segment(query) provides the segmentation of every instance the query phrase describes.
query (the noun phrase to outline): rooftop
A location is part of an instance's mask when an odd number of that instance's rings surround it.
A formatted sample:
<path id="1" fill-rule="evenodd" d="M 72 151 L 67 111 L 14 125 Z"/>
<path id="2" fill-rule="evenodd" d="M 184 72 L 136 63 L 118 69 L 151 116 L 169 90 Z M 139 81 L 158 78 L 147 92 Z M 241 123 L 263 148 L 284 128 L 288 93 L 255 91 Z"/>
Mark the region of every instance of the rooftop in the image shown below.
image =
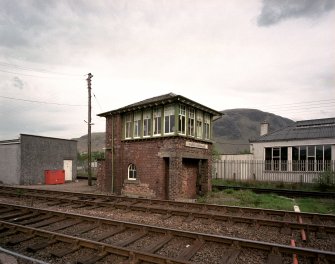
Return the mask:
<path id="1" fill-rule="evenodd" d="M 260 142 L 290 140 L 317 139 L 320 138 L 335 138 L 335 118 L 327 118 L 325 119 L 318 119 L 310 120 L 298 121 L 293 125 L 273 132 L 259 137 L 249 141 L 252 142 Z"/>
<path id="2" fill-rule="evenodd" d="M 216 116 L 220 116 L 224 114 L 205 106 L 198 103 L 180 95 L 177 95 L 173 93 L 163 95 L 154 97 L 134 103 L 118 109 L 98 114 L 98 116 L 104 117 L 108 115 L 117 114 L 125 112 L 134 111 L 143 109 L 151 107 L 156 107 L 175 102 L 180 102 L 185 104 L 202 110 L 210 113 Z"/>

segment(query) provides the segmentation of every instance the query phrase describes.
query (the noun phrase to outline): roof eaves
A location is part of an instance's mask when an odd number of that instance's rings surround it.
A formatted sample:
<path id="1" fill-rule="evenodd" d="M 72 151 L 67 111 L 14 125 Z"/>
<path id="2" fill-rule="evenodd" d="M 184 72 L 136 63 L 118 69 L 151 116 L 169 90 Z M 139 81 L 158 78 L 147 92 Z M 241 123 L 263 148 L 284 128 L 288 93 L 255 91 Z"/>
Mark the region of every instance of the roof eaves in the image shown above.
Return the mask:
<path id="1" fill-rule="evenodd" d="M 172 103 L 176 101 L 179 101 L 190 106 L 195 107 L 212 114 L 215 116 L 221 116 L 224 114 L 200 104 L 185 97 L 171 93 L 168 94 L 152 98 L 145 100 L 114 110 L 102 113 L 97 115 L 97 116 L 104 117 L 108 115 L 118 114 L 133 111 L 139 110 L 150 107 L 156 107 L 167 104 Z"/>

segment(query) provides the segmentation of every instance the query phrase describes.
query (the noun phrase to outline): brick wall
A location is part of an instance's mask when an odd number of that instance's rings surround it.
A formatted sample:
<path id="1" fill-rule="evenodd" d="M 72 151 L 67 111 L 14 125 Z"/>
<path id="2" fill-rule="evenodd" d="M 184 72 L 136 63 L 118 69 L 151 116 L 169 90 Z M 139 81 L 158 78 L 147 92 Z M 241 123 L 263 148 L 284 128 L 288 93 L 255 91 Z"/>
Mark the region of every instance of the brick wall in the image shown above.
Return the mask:
<path id="1" fill-rule="evenodd" d="M 105 166 L 106 172 L 104 183 L 100 185 L 102 190 L 112 190 L 112 185 L 116 194 L 122 194 L 153 198 L 164 199 L 193 198 L 196 196 L 196 187 L 198 174 L 202 174 L 200 178 L 200 183 L 204 191 L 210 189 L 211 160 L 212 144 L 207 142 L 208 149 L 187 147 L 185 141 L 193 141 L 189 138 L 176 136 L 122 141 L 121 138 L 122 128 L 120 115 L 115 115 L 106 118 L 106 162 Z M 137 181 L 133 182 L 128 182 L 128 167 L 130 163 L 135 164 L 137 171 Z M 202 161 L 199 166 L 200 159 Z"/>

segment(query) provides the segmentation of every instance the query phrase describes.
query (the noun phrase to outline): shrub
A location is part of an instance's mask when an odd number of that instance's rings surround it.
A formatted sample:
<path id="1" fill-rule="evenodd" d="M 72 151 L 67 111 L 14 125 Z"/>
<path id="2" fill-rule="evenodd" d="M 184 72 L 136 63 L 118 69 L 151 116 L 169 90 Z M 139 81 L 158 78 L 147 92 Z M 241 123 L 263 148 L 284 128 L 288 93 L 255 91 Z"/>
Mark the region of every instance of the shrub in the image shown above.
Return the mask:
<path id="1" fill-rule="evenodd" d="M 333 171 L 327 170 L 328 171 L 321 172 L 318 176 L 317 178 L 313 179 L 313 182 L 317 184 L 318 189 L 320 189 L 320 191 L 325 191 L 330 189 L 335 186 L 335 176 Z"/>

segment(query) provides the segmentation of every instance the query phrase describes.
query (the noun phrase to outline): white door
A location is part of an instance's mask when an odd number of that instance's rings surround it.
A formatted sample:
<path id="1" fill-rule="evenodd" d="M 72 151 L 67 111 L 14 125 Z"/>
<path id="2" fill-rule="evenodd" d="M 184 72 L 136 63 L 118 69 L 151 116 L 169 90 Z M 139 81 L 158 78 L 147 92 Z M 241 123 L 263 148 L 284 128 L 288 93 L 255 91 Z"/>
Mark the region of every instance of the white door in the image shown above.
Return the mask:
<path id="1" fill-rule="evenodd" d="M 65 181 L 72 181 L 72 160 L 64 160 L 64 164 L 65 176 Z"/>

